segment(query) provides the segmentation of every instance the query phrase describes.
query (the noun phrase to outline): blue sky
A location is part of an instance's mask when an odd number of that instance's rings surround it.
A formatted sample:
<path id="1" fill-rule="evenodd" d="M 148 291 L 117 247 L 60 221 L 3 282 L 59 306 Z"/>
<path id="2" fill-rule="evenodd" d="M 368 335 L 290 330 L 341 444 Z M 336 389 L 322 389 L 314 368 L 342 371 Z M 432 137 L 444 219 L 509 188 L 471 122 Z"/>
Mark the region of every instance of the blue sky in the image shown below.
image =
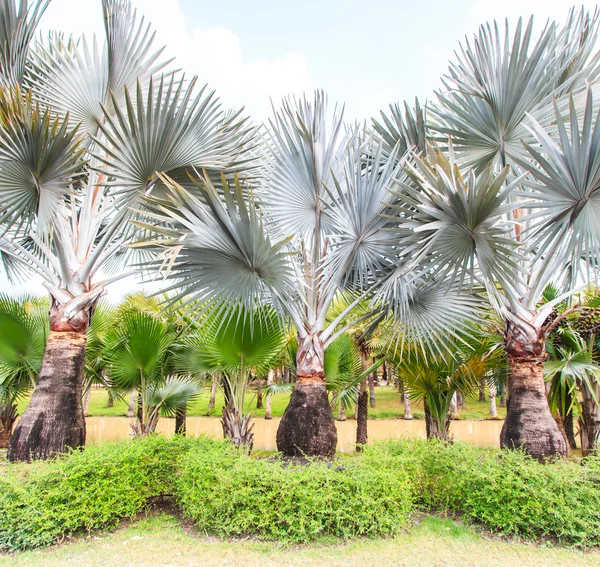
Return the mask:
<path id="1" fill-rule="evenodd" d="M 177 57 L 178 66 L 214 87 L 228 106 L 244 106 L 258 120 L 264 120 L 270 113 L 270 95 L 277 101 L 284 95 L 323 88 L 332 100 L 346 102 L 348 118 L 363 120 L 377 114 L 391 102 L 431 97 L 440 84 L 439 77 L 447 70 L 447 62 L 466 35 L 473 35 L 480 23 L 496 18 L 501 21 L 506 17 L 513 23 L 522 15 L 528 17 L 534 13 L 537 26 L 541 26 L 549 18 L 564 20 L 574 0 L 372 0 L 368 2 L 353 0 L 212 0 L 132 0 L 139 12 L 147 16 L 157 31 L 157 43 L 166 44 L 168 53 Z M 101 31 L 100 0 L 53 0 L 42 23 L 45 28 L 58 27 L 69 33 Z"/>

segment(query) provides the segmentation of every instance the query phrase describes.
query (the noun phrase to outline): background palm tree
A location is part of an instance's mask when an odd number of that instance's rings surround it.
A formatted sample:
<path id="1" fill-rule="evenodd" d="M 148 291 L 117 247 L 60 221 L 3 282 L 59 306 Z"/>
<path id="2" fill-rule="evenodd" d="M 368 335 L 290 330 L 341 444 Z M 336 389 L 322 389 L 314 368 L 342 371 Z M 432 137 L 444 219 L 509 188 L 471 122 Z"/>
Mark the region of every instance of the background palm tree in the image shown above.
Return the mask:
<path id="1" fill-rule="evenodd" d="M 183 408 L 199 394 L 200 388 L 197 382 L 189 377 L 178 375 L 173 368 L 173 357 L 175 353 L 177 335 L 172 326 L 159 315 L 149 312 L 134 305 L 126 305 L 119 314 L 117 320 L 107 335 L 105 356 L 107 363 L 109 380 L 118 388 L 129 393 L 133 388 L 138 392 L 139 398 L 138 412 L 131 426 L 135 436 L 144 436 L 154 432 L 160 416 L 174 417 L 177 411 Z"/>
<path id="2" fill-rule="evenodd" d="M 177 366 L 181 372 L 201 375 L 206 372 L 219 372 L 225 397 L 222 422 L 224 437 L 231 440 L 235 445 L 250 453 L 253 446 L 253 433 L 252 416 L 246 409 L 246 395 L 250 380 L 254 377 L 261 377 L 274 368 L 280 360 L 289 339 L 274 310 L 265 307 L 248 313 L 241 307 L 228 317 L 212 316 L 202 323 L 198 332 L 187 337 L 183 340 L 177 359 Z"/>
<path id="3" fill-rule="evenodd" d="M 48 333 L 47 312 L 47 302 L 38 298 L 30 297 L 11 298 L 0 294 L 0 447 L 7 447 L 11 436 L 14 424 L 18 416 L 17 405 L 21 398 L 29 394 L 34 387 L 38 377 Z"/>
<path id="4" fill-rule="evenodd" d="M 0 258 L 9 277 L 18 277 L 19 271 L 34 272 L 41 278 L 52 299 L 47 354 L 33 398 L 16 429 L 8 452 L 11 460 L 42 458 L 86 442 L 80 392 L 85 358 L 86 333 L 99 298 L 109 284 L 127 275 L 122 269 L 132 254 L 123 246 L 132 240 L 137 230 L 129 221 L 140 195 L 161 190 L 156 172 L 168 172 L 175 177 L 188 166 L 223 171 L 235 164 L 249 132 L 237 114 L 222 111 L 213 93 L 194 89 L 196 79 L 188 81 L 174 73 L 158 75 L 169 63 L 161 57 L 162 49 L 154 49 L 151 28 L 133 12 L 129 0 L 103 0 L 105 43 L 88 44 L 84 36 L 79 42 L 54 34 L 30 47 L 32 35 L 47 2 L 39 2 L 28 11 L 24 1 L 17 12 L 13 0 L 2 0 L 0 7 L 7 23 L 5 40 L 0 45 L 1 59 L 9 63 L 1 67 L 3 89 L 0 98 Z M 104 279 L 97 277 L 103 272 L 109 276 Z"/>

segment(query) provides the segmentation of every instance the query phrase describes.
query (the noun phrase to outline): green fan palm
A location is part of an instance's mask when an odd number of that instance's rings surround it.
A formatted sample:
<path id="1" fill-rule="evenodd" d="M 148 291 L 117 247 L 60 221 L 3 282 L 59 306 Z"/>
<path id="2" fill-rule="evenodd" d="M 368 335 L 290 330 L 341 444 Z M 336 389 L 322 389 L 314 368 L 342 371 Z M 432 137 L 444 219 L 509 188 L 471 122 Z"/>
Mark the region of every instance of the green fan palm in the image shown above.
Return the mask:
<path id="1" fill-rule="evenodd" d="M 132 426 L 135 435 L 147 435 L 154 432 L 160 415 L 173 416 L 176 410 L 184 407 L 199 394 L 199 387 L 194 381 L 186 377 L 174 375 L 172 371 L 172 359 L 176 335 L 166 322 L 158 316 L 142 310 L 129 308 L 121 313 L 116 324 L 110 331 L 106 339 L 106 358 L 109 378 L 115 387 L 128 391 L 135 389 L 139 392 L 140 401 L 138 415 Z"/>
<path id="2" fill-rule="evenodd" d="M 454 396 L 459 393 L 466 397 L 471 394 L 488 371 L 488 364 L 481 355 L 471 350 L 466 350 L 444 357 L 434 353 L 424 354 L 415 352 L 404 352 L 398 363 L 398 372 L 406 386 L 412 399 L 417 402 L 422 402 L 425 409 L 426 429 L 428 438 L 438 438 L 448 441 L 452 439 L 449 433 L 450 417 L 450 407 Z"/>
<path id="3" fill-rule="evenodd" d="M 197 334 L 184 338 L 176 360 L 176 366 L 180 372 L 198 375 L 204 372 L 219 372 L 226 400 L 222 421 L 224 437 L 231 439 L 236 446 L 250 452 L 253 444 L 253 426 L 251 422 L 252 415 L 245 413 L 245 398 L 249 382 L 252 376 L 262 376 L 275 366 L 280 359 L 289 339 L 275 311 L 266 307 L 251 311 L 245 310 L 242 306 L 238 306 L 228 315 L 211 315 L 202 325 Z"/>
<path id="4" fill-rule="evenodd" d="M 40 369 L 48 333 L 48 327 L 45 315 L 47 308 L 46 301 L 31 297 L 11 298 L 5 295 L 0 295 L 0 443 L 6 447 L 12 433 L 12 429 L 17 417 L 17 402 L 34 388 Z"/>

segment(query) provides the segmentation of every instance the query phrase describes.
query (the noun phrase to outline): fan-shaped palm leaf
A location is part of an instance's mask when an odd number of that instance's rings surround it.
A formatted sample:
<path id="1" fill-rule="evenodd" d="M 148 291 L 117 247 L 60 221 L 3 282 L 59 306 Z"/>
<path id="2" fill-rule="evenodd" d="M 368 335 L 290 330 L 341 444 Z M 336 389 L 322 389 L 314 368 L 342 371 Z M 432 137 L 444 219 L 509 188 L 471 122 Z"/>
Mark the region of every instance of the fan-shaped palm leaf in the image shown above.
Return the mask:
<path id="1" fill-rule="evenodd" d="M 21 83 L 25 72 L 30 44 L 34 36 L 37 25 L 49 3 L 49 0 L 37 0 L 33 5 L 28 7 L 28 0 L 5 0 L 0 3 L 0 81 L 3 87 L 13 87 Z"/>
<path id="2" fill-rule="evenodd" d="M 41 365 L 48 333 L 48 323 L 45 314 L 47 307 L 46 301 L 30 297 L 24 297 L 17 299 L 11 298 L 5 295 L 0 295 L 0 399 L 8 396 L 10 404 L 16 398 L 30 391 L 36 381 Z"/>
<path id="3" fill-rule="evenodd" d="M 179 280 L 166 290 L 181 289 L 177 299 L 187 296 L 189 300 L 207 301 L 206 306 L 223 304 L 234 305 L 241 301 L 248 310 L 256 305 L 262 303 L 270 293 L 283 299 L 290 295 L 292 287 L 292 275 L 284 248 L 286 241 L 274 242 L 264 228 L 261 214 L 251 199 L 246 201 L 241 185 L 236 177 L 233 188 L 223 177 L 224 199 L 220 196 L 208 177 L 200 177 L 195 183 L 207 201 L 208 206 L 196 198 L 185 189 L 171 181 L 165 180 L 170 187 L 167 201 L 152 201 L 148 204 L 157 212 L 149 217 L 155 224 L 149 225 L 137 223 L 141 227 L 148 227 L 163 237 L 139 244 L 162 250 L 168 254 L 165 264 L 167 278 Z"/>
<path id="4" fill-rule="evenodd" d="M 102 105 L 110 106 L 110 92 L 122 100 L 125 85 L 132 87 L 139 81 L 145 86 L 151 77 L 163 68 L 167 63 L 158 60 L 163 50 L 152 51 L 154 34 L 150 32 L 150 26 L 145 26 L 143 17 L 139 22 L 128 0 L 102 0 L 107 44 L 99 46 L 95 37 L 90 45 L 84 35 L 78 43 L 71 38 L 66 42 L 60 34 L 51 35 L 47 45 L 38 44 L 33 54 L 31 68 L 28 78 L 37 99 L 61 116 L 69 115 L 73 126 L 78 123 L 82 123 L 81 131 L 92 134 L 97 131 L 97 121 L 102 115 Z"/>
<path id="5" fill-rule="evenodd" d="M 525 145 L 532 161 L 518 160 L 519 165 L 530 172 L 530 177 L 524 181 L 534 201 L 530 206 L 536 208 L 529 217 L 532 221 L 532 247 L 546 265 L 545 272 L 554 274 L 555 278 L 574 262 L 573 279 L 578 275 L 579 260 L 587 260 L 588 268 L 599 266 L 600 259 L 600 112 L 595 112 L 592 90 L 588 89 L 583 120 L 580 126 L 575 100 L 570 96 L 569 115 L 568 119 L 563 118 L 556 103 L 554 104 L 557 136 L 553 136 L 538 122 L 532 119 L 531 130 L 540 146 Z"/>
<path id="6" fill-rule="evenodd" d="M 451 136 L 457 150 L 468 167 L 474 167 L 480 174 L 492 162 L 498 171 L 512 160 L 524 155 L 521 141 L 531 139 L 524 125 L 527 112 L 543 119 L 552 96 L 568 92 L 589 68 L 581 66 L 582 59 L 587 59 L 597 33 L 598 18 L 596 14 L 575 32 L 572 24 L 558 33 L 554 22 L 544 28 L 537 41 L 533 44 L 533 17 L 524 29 L 520 19 L 512 40 L 507 24 L 502 35 L 496 22 L 481 27 L 472 44 L 468 41 L 462 46 L 456 63 L 451 64 L 447 80 L 447 90 L 438 94 L 439 105 L 430 110 L 437 119 L 436 129 L 445 136 Z"/>
<path id="7" fill-rule="evenodd" d="M 396 190 L 400 204 L 394 206 L 398 213 L 399 241 L 403 247 L 401 254 L 409 258 L 409 265 L 422 265 L 424 269 L 435 269 L 437 278 L 442 281 L 448 276 L 451 282 L 459 282 L 461 288 L 465 281 L 472 283 L 477 281 L 481 273 L 487 281 L 497 281 L 510 290 L 521 276 L 518 262 L 520 257 L 516 249 L 517 245 L 510 237 L 510 225 L 504 221 L 505 215 L 518 206 L 506 201 L 515 192 L 519 179 L 505 185 L 507 170 L 496 176 L 489 167 L 481 176 L 470 170 L 464 175 L 458 167 L 452 153 L 447 159 L 440 151 L 430 152 L 430 161 L 417 156 L 407 166 L 415 185 L 398 181 Z"/>
<path id="8" fill-rule="evenodd" d="M 66 120 L 54 119 L 48 110 L 43 111 L 32 102 L 30 94 L 23 95 L 19 87 L 0 92 L 0 231 L 17 224 L 29 224 L 35 221 L 39 229 L 44 230 L 55 216 L 73 181 L 82 168 L 81 151 L 78 147 L 80 142 L 75 130 L 69 128 Z"/>

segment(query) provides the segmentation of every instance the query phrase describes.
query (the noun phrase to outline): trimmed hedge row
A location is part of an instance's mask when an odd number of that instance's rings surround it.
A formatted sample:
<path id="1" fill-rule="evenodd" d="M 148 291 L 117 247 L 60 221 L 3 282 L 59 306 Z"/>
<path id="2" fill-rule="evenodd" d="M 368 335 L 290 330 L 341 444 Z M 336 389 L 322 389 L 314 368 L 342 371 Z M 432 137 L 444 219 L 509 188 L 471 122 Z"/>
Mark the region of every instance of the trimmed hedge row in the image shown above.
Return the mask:
<path id="1" fill-rule="evenodd" d="M 295 542 L 309 542 L 329 536 L 344 538 L 395 534 L 406 524 L 412 510 L 411 483 L 406 472 L 379 468 L 374 461 L 364 462 L 358 459 L 346 459 L 329 464 L 315 461 L 306 466 L 291 465 L 279 460 L 259 460 L 219 449 L 209 452 L 190 451 L 184 459 L 181 475 L 178 481 L 178 494 L 182 510 L 206 531 L 225 536 L 250 534 L 280 541 Z"/>
<path id="2" fill-rule="evenodd" d="M 542 464 L 520 451 L 487 450 L 460 443 L 448 446 L 440 442 L 408 439 L 388 442 L 367 450 L 366 457 L 391 470 L 405 470 L 414 482 L 413 492 L 416 504 L 433 511 L 452 512 L 481 523 L 488 529 L 505 535 L 514 534 L 528 539 L 551 538 L 562 544 L 588 547 L 600 545 L 600 457 L 587 457 L 583 463 L 562 460 L 549 464 Z"/>
<path id="3" fill-rule="evenodd" d="M 254 535 L 283 542 L 306 542 L 335 538 L 390 535 L 403 528 L 415 508 L 453 512 L 484 524 L 487 528 L 505 534 L 518 534 L 527 538 L 552 537 L 565 544 L 587 547 L 600 545 L 600 458 L 588 458 L 583 465 L 565 461 L 543 465 L 521 453 L 479 449 L 459 443 L 452 446 L 421 440 L 393 441 L 370 447 L 358 458 L 339 458 L 332 464 L 316 462 L 297 467 L 277 459 L 255 459 L 239 453 L 230 444 L 205 438 L 168 440 L 156 435 L 147 439 L 89 447 L 53 461 L 0 467 L 0 549 L 12 551 L 49 545 L 78 532 L 111 528 L 143 511 L 151 498 L 174 496 L 183 513 L 195 521 L 199 529 L 220 535 Z"/>

